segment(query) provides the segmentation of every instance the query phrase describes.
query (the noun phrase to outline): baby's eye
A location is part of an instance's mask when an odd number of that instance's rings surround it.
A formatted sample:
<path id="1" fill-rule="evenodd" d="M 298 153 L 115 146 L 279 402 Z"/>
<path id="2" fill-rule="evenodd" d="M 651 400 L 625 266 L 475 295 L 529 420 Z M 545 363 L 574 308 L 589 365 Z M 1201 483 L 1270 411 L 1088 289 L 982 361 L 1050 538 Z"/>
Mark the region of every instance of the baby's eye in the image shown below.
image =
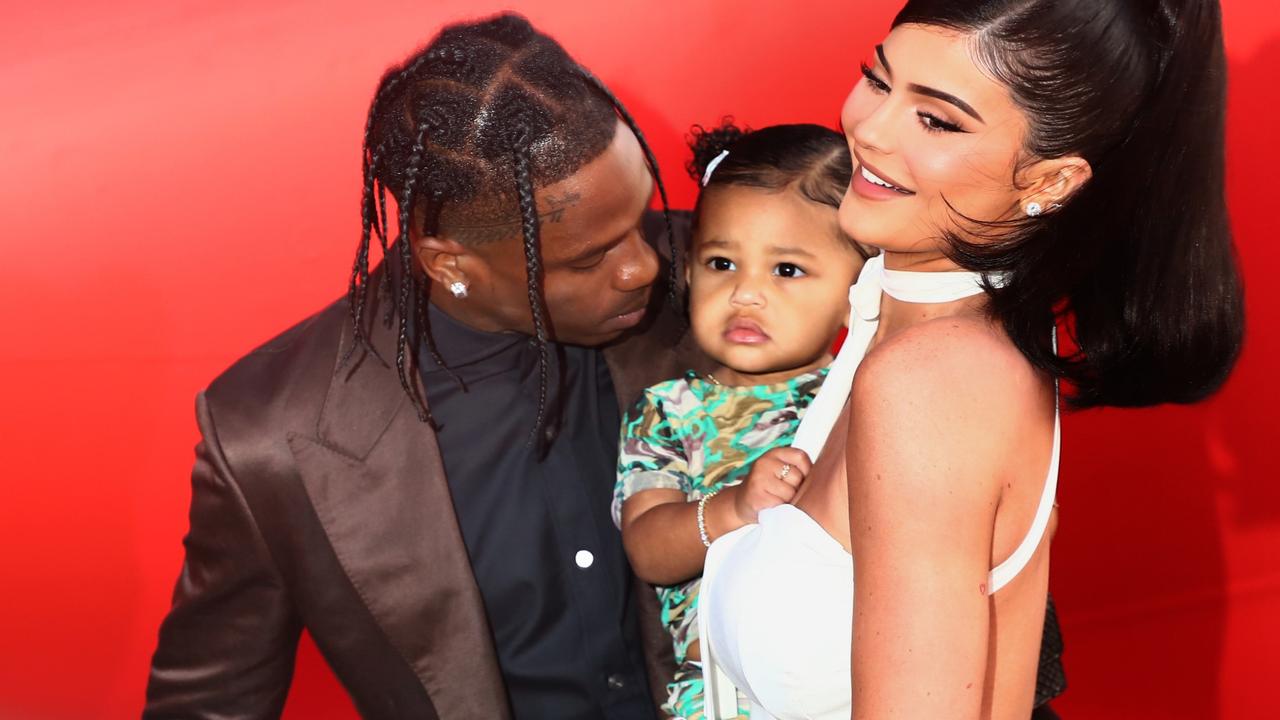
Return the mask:
<path id="1" fill-rule="evenodd" d="M 736 267 L 732 261 L 726 258 L 717 256 L 718 257 L 713 257 L 706 261 L 706 264 L 710 269 L 723 272 L 736 270 Z"/>
<path id="2" fill-rule="evenodd" d="M 807 274 L 803 269 L 796 265 L 791 263 L 779 263 L 774 270 L 774 274 L 786 278 L 797 278 L 806 276 Z"/>

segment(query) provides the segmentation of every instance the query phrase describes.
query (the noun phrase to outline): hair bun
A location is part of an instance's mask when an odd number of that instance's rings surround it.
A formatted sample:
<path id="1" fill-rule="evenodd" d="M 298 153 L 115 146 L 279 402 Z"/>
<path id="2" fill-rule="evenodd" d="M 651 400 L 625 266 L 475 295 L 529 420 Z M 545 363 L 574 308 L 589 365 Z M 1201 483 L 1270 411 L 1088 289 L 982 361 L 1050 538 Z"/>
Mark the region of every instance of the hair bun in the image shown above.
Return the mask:
<path id="1" fill-rule="evenodd" d="M 698 182 L 702 179 L 708 166 L 714 159 L 744 136 L 750 132 L 750 128 L 738 128 L 731 116 L 725 116 L 718 127 L 708 129 L 700 125 L 693 126 L 688 137 L 688 144 L 692 152 L 692 157 L 685 167 L 691 178 Z"/>

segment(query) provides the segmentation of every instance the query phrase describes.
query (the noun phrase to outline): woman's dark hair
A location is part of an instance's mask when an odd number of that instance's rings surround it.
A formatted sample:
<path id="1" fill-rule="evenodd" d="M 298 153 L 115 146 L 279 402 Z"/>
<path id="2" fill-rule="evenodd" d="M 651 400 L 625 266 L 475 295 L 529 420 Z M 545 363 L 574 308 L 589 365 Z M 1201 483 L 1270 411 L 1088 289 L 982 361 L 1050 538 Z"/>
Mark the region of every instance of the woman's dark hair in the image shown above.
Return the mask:
<path id="1" fill-rule="evenodd" d="M 695 181 L 701 183 L 710 164 L 726 150 L 729 154 L 715 167 L 704 189 L 734 185 L 747 186 L 773 192 L 792 187 L 810 201 L 838 208 L 852 177 L 852 160 L 846 140 L 842 134 L 832 129 L 812 124 L 784 124 L 755 130 L 738 128 L 731 118 L 725 117 L 716 128 L 693 127 L 689 139 L 692 156 L 685 168 Z M 837 226 L 837 231 L 865 258 L 864 248 L 846 237 Z M 695 210 L 694 223 L 700 214 Z"/>
<path id="2" fill-rule="evenodd" d="M 547 402 L 551 359 L 541 281 L 540 224 L 533 191 L 569 176 L 605 151 L 615 135 L 619 115 L 637 138 L 655 179 L 666 213 L 667 197 L 654 156 L 631 115 L 603 83 L 571 59 L 560 45 L 515 14 L 504 14 L 483 21 L 447 26 L 430 44 L 383 75 L 371 102 L 365 127 L 362 155 L 363 192 L 361 237 L 350 280 L 348 296 L 355 337 L 347 358 L 358 345 L 376 356 L 365 329 L 371 236 L 376 236 L 387 259 L 399 263 L 386 269 L 378 294 L 388 300 L 384 323 L 400 322 L 396 363 L 402 385 L 424 422 L 431 422 L 429 411 L 409 380 L 407 357 L 416 359 L 417 343 L 411 342 L 411 326 L 422 334 L 435 363 L 446 367 L 431 337 L 425 306 L 427 276 L 413 268 L 410 227 L 432 236 L 456 223 L 519 216 L 528 278 L 528 293 L 539 356 L 540 389 L 536 423 L 530 438 L 544 450 L 555 430 Z M 389 189 L 397 201 L 398 221 L 395 239 L 389 244 L 385 194 Z"/>
<path id="3" fill-rule="evenodd" d="M 1073 406 L 1137 406 L 1201 400 L 1221 386 L 1237 359 L 1243 339 L 1243 299 L 1224 196 L 1225 63 L 1219 3 L 1215 0 L 909 0 L 892 23 L 939 26 L 969 35 L 977 63 L 1005 85 L 1030 122 L 1025 151 L 1028 161 L 1078 155 L 1090 163 L 1093 177 L 1063 205 L 1037 217 L 990 225 L 969 221 L 982 243 L 948 237 L 951 257 L 967 270 L 1008 272 L 1004 286 L 989 288 L 992 310 L 1019 349 L 1035 365 L 1070 383 Z M 1062 358 L 1055 353 L 1048 330 L 1057 319 L 1071 331 L 1076 350 Z"/>

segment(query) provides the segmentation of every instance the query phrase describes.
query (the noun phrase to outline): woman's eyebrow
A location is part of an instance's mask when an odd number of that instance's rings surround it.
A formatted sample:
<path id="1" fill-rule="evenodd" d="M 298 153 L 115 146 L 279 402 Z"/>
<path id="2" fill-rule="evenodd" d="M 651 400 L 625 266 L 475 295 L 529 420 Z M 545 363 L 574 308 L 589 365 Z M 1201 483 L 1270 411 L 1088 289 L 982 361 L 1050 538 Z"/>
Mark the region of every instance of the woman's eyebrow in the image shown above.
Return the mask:
<path id="1" fill-rule="evenodd" d="M 969 104 L 957 97 L 946 92 L 929 87 L 912 83 L 908 85 L 908 89 L 912 92 L 934 98 L 952 105 L 956 107 L 984 125 L 985 121 L 977 111 Z"/>
<path id="2" fill-rule="evenodd" d="M 981 116 L 972 106 L 954 95 L 929 87 L 913 83 L 908 85 L 908 90 L 912 92 L 930 97 L 953 105 L 976 120 L 985 124 L 985 120 Z M 882 43 L 875 48 L 881 63 L 888 74 L 892 77 L 892 69 L 887 59 Z"/>
<path id="3" fill-rule="evenodd" d="M 887 73 L 891 76 L 892 74 L 892 69 L 888 61 L 882 44 L 878 44 L 875 49 L 878 56 Z"/>

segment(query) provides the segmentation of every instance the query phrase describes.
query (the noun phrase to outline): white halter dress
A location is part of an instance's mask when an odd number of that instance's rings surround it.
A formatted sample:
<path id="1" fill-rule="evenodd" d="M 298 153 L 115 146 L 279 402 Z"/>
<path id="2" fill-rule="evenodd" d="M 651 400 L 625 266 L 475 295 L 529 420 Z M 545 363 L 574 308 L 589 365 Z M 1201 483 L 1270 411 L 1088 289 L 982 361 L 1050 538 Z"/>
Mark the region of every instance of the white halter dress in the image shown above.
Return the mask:
<path id="1" fill-rule="evenodd" d="M 737 717 L 737 689 L 752 702 L 751 720 L 849 720 L 851 709 L 850 660 L 854 579 L 852 557 L 819 524 L 799 508 L 785 504 L 760 512 L 757 524 L 745 526 L 716 540 L 707 554 L 699 597 L 699 622 L 708 720 Z M 920 303 L 949 302 L 982 293 L 981 276 L 969 272 L 920 273 L 885 270 L 882 256 L 868 260 L 851 292 L 850 332 L 824 384 L 805 415 L 793 444 L 816 459 L 848 398 L 854 375 L 877 329 L 882 291 L 900 301 Z M 1056 493 L 1060 445 L 1060 424 L 1056 416 L 1052 457 L 1040 503 L 1027 535 L 1011 556 L 991 571 L 988 585 L 991 595 L 1009 583 L 1030 561 L 1048 526 Z"/>

